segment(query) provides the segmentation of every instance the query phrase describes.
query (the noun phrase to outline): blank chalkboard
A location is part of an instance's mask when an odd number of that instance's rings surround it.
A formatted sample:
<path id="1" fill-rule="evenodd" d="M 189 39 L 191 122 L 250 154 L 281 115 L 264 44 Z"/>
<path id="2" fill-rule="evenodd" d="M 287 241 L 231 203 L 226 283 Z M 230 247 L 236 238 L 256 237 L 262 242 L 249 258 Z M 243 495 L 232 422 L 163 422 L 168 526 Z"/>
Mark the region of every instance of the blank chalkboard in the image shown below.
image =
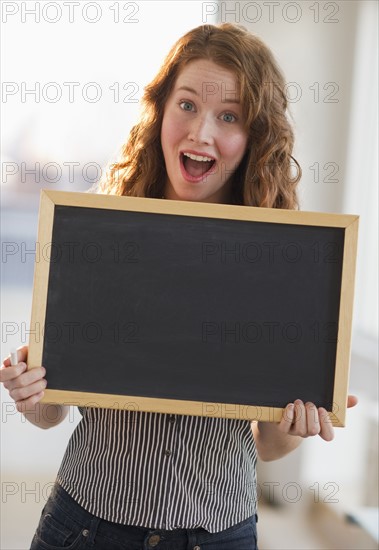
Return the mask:
<path id="1" fill-rule="evenodd" d="M 44 401 L 165 412 L 268 420 L 278 419 L 283 407 L 298 398 L 324 407 L 332 413 L 334 425 L 344 425 L 348 377 L 357 223 L 357 216 L 295 212 L 223 205 L 44 191 L 41 198 L 39 241 L 40 261 L 36 263 L 32 322 L 43 328 L 38 343 L 32 332 L 29 354 L 29 367 L 45 365 L 47 385 Z"/>

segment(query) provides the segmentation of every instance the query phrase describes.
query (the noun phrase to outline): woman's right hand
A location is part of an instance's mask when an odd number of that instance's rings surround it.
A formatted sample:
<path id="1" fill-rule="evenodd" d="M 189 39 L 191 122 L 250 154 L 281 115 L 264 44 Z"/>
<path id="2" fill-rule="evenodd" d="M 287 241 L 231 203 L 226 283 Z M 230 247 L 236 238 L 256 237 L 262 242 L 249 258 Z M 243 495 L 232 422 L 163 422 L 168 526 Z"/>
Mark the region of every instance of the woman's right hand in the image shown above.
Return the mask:
<path id="1" fill-rule="evenodd" d="M 15 401 L 16 407 L 19 412 L 25 412 L 34 408 L 43 396 L 47 383 L 45 377 L 46 371 L 44 367 L 38 367 L 28 370 L 26 364 L 28 352 L 28 346 L 17 349 L 18 365 L 11 366 L 10 357 L 6 358 L 0 368 L 0 381 L 8 391 L 11 398 Z"/>

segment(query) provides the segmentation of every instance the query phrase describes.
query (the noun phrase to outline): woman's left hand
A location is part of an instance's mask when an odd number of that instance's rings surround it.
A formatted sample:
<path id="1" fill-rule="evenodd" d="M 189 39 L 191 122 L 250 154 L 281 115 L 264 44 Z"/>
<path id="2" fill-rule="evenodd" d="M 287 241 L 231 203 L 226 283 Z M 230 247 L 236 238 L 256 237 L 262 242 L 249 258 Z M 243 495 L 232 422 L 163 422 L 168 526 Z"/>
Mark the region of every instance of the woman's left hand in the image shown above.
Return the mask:
<path id="1" fill-rule="evenodd" d="M 286 434 L 298 436 L 305 438 L 311 436 L 318 435 L 326 441 L 331 441 L 334 437 L 334 429 L 328 414 L 326 410 L 322 407 L 318 408 L 312 403 L 304 403 L 300 400 L 297 400 L 293 403 L 288 404 L 284 411 L 283 417 L 279 425 L 279 430 Z M 358 402 L 357 396 L 349 395 L 347 402 L 347 408 L 355 406 Z"/>

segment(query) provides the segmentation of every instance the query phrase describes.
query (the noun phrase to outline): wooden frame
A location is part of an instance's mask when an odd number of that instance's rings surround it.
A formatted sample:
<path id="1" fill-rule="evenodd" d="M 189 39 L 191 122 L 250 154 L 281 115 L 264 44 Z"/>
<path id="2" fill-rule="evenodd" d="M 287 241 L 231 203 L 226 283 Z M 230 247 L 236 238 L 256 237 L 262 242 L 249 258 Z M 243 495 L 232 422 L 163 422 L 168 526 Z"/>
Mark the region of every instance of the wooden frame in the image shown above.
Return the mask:
<path id="1" fill-rule="evenodd" d="M 358 226 L 358 216 L 249 207 L 191 202 L 102 195 L 98 194 L 64 192 L 42 190 L 41 195 L 38 240 L 40 250 L 52 243 L 52 233 L 56 205 L 84 208 L 89 208 L 186 216 L 264 222 L 269 223 L 340 228 L 344 229 L 344 241 L 340 301 L 333 398 L 333 410 L 329 411 L 333 426 L 345 426 L 345 420 L 349 372 L 354 284 Z M 249 420 L 276 421 L 280 420 L 283 409 L 278 407 L 246 405 L 241 406 L 235 403 L 218 403 L 132 396 L 60 390 L 47 388 L 42 402 L 113 408 L 135 409 L 154 412 L 237 418 Z M 50 261 L 36 261 L 35 268 L 28 364 L 28 368 L 33 368 L 42 364 L 43 340 L 38 332 L 33 333 L 33 327 L 43 327 L 46 313 L 50 266 Z"/>

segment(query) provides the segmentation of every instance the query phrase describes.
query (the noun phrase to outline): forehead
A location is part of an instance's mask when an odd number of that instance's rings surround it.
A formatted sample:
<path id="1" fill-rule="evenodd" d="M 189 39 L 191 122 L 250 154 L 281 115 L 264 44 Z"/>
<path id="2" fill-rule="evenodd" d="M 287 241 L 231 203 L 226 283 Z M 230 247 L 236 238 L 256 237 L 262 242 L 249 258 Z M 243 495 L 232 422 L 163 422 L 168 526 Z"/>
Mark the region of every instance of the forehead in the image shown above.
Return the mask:
<path id="1" fill-rule="evenodd" d="M 185 65 L 180 71 L 176 80 L 174 90 L 178 90 L 182 88 L 186 89 L 193 90 L 198 94 L 204 96 L 214 97 L 226 102 L 239 100 L 240 94 L 239 87 L 236 76 L 232 71 L 217 64 L 209 60 L 202 59 L 192 61 Z"/>

